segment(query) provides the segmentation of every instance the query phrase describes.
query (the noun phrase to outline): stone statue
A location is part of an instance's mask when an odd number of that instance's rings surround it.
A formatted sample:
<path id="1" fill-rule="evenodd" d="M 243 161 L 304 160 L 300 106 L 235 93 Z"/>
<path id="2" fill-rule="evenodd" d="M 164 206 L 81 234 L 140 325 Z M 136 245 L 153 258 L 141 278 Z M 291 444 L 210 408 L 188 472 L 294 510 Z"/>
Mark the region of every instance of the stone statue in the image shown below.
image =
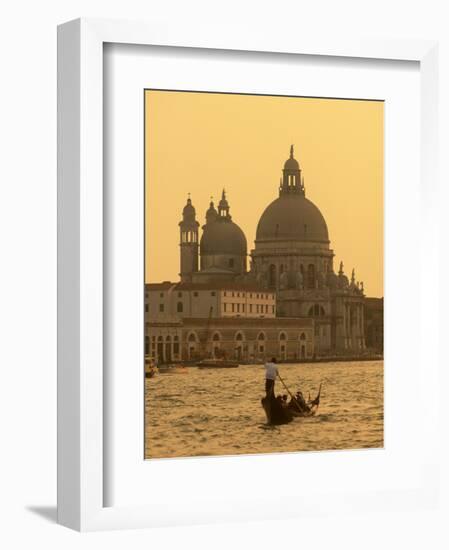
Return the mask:
<path id="1" fill-rule="evenodd" d="M 356 286 L 355 281 L 355 270 L 354 268 L 352 269 L 351 280 L 350 286 L 353 290 Z"/>
<path id="2" fill-rule="evenodd" d="M 348 288 L 349 284 L 348 278 L 347 277 L 344 272 L 344 266 L 342 261 L 341 260 L 338 275 L 338 288 L 343 289 L 343 290 Z"/>

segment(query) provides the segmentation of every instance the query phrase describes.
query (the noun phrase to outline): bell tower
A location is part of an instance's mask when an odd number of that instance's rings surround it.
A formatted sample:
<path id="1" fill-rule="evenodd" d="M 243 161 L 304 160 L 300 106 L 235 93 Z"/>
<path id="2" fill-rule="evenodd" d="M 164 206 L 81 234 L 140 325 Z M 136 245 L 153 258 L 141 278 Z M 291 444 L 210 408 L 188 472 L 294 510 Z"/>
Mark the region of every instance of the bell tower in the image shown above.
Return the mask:
<path id="1" fill-rule="evenodd" d="M 183 220 L 179 223 L 180 231 L 180 272 L 181 282 L 191 282 L 193 273 L 198 271 L 198 249 L 199 245 L 198 238 L 198 233 L 199 223 L 196 219 L 196 213 L 189 194 L 186 205 L 183 210 Z"/>

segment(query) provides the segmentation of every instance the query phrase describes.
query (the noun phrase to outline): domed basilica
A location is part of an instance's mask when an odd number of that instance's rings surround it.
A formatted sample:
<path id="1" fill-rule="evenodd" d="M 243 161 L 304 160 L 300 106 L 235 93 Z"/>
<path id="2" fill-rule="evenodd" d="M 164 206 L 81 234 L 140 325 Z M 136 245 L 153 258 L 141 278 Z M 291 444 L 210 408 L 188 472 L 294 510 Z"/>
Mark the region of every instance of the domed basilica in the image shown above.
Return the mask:
<path id="1" fill-rule="evenodd" d="M 365 350 L 364 325 L 364 297 L 363 283 L 356 282 L 354 269 L 350 279 L 344 274 L 342 262 L 336 274 L 333 263 L 334 253 L 330 246 L 329 234 L 325 219 L 317 206 L 307 198 L 301 169 L 291 146 L 289 157 L 284 164 L 278 191 L 280 195 L 267 206 L 258 223 L 254 248 L 249 255 L 250 263 L 249 270 L 247 265 L 248 253 L 246 236 L 230 215 L 230 206 L 224 190 L 217 209 L 212 201 L 206 213 L 200 239 L 195 209 L 190 198 L 184 208 L 180 229 L 180 243 L 181 283 L 206 285 L 229 284 L 252 284 L 276 295 L 276 317 L 295 319 L 313 318 L 314 326 L 315 352 L 319 354 L 342 350 Z"/>

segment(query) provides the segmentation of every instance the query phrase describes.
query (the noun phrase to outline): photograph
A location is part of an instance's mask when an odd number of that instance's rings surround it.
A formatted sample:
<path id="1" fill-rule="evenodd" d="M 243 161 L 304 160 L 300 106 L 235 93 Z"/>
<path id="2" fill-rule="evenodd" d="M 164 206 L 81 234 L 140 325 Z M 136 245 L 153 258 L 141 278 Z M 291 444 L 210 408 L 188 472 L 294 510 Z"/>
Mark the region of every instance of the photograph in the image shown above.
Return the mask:
<path id="1" fill-rule="evenodd" d="M 143 375 L 145 379 L 145 459 L 293 452 L 384 448 L 383 271 L 384 267 L 384 101 L 149 89 L 144 90 L 144 122 L 145 262 Z"/>

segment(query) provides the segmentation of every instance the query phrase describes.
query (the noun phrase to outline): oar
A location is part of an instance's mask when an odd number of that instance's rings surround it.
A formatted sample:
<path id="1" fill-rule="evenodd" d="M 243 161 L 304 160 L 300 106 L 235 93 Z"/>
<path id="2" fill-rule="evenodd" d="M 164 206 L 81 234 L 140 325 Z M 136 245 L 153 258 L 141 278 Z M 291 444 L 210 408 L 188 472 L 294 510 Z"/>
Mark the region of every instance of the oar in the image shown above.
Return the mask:
<path id="1" fill-rule="evenodd" d="M 303 412 L 300 408 L 298 403 L 295 397 L 294 397 L 289 389 L 282 378 L 279 373 L 277 374 L 281 382 L 287 391 L 293 401 L 296 405 L 300 413 L 303 414 Z"/>

